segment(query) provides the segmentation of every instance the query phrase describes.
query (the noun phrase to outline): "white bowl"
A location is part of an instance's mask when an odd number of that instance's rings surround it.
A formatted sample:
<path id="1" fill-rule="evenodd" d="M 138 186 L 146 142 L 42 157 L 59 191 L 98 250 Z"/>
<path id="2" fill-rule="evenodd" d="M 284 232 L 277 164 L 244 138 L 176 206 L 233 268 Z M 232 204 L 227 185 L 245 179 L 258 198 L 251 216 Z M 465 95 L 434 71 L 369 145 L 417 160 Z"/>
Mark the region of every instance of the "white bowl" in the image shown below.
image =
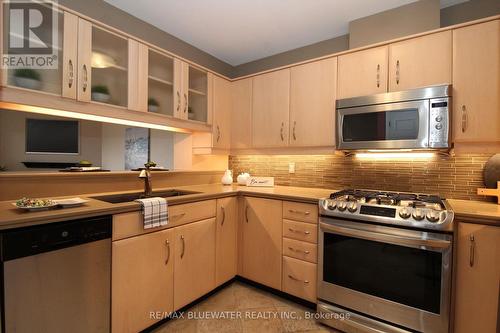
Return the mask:
<path id="1" fill-rule="evenodd" d="M 158 112 L 159 107 L 156 105 L 148 105 L 148 112 Z"/>
<path id="2" fill-rule="evenodd" d="M 97 92 L 92 92 L 91 95 L 92 100 L 94 101 L 106 103 L 110 100 L 110 96 L 111 95 Z"/>
<path id="3" fill-rule="evenodd" d="M 41 82 L 38 80 L 29 78 L 19 77 L 14 77 L 14 81 L 16 86 L 28 89 L 35 90 L 39 90 L 41 86 Z"/>

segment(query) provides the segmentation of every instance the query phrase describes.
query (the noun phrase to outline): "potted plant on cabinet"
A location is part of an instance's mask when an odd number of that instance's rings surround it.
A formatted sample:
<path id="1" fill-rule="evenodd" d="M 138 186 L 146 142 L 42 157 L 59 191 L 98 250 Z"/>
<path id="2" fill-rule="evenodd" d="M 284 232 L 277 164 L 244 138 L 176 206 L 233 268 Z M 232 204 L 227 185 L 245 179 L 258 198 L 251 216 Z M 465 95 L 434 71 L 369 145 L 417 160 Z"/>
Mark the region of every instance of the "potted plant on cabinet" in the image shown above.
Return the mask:
<path id="1" fill-rule="evenodd" d="M 40 77 L 40 73 L 32 69 L 26 69 L 16 69 L 14 72 L 14 81 L 16 86 L 29 89 L 35 90 L 39 90 L 41 85 Z"/>
<path id="2" fill-rule="evenodd" d="M 91 92 L 91 97 L 93 101 L 102 102 L 102 103 L 106 103 L 110 100 L 110 96 L 108 87 L 104 85 L 97 85 L 92 87 Z"/>
<path id="3" fill-rule="evenodd" d="M 159 104 L 157 100 L 153 98 L 149 98 L 148 101 L 148 111 L 151 112 L 158 112 L 159 106 Z"/>

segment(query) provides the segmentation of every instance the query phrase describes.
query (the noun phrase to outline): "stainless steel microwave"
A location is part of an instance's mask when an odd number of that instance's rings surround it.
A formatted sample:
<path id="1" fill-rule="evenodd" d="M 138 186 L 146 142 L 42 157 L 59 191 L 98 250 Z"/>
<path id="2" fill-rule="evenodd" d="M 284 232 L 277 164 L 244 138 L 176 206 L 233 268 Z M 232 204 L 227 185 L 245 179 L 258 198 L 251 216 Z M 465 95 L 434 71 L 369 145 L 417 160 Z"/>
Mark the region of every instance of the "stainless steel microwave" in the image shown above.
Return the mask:
<path id="1" fill-rule="evenodd" d="M 399 149 L 445 149 L 450 148 L 451 127 L 451 85 L 437 85 L 418 89 L 337 100 L 336 107 L 336 121 L 337 137 L 336 148 L 340 150 L 376 150 Z"/>

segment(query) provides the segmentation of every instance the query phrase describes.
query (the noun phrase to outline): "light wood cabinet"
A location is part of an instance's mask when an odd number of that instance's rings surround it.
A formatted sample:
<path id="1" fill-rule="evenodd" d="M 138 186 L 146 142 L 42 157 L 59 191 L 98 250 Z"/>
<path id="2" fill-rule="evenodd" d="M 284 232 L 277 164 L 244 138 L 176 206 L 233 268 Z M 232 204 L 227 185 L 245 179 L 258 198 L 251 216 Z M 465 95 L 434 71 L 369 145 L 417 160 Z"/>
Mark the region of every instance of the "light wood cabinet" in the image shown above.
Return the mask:
<path id="1" fill-rule="evenodd" d="M 456 260 L 455 313 L 455 319 L 454 328 L 456 333 L 482 332 L 487 333 L 498 332 L 499 318 L 498 320 L 499 306 L 500 260 L 500 227 L 480 225 L 479 224 L 459 223 L 458 228 L 457 256 Z"/>
<path id="2" fill-rule="evenodd" d="M 297 66 L 291 68 L 290 91 L 290 118 L 289 140 L 290 146 L 330 146 L 335 145 L 335 109 L 337 73 L 337 57 L 332 58 Z"/>
<path id="3" fill-rule="evenodd" d="M 239 80 L 231 83 L 232 87 L 231 136 L 231 149 L 237 149 L 252 148 L 252 95 L 253 97 L 252 88 L 252 78 Z"/>
<path id="4" fill-rule="evenodd" d="M 179 309 L 200 297 L 215 288 L 215 239 L 216 231 L 215 218 L 213 218 L 177 227 L 175 228 L 174 275 L 174 310 Z"/>
<path id="5" fill-rule="evenodd" d="M 289 113 L 290 91 L 290 69 L 285 69 L 256 76 L 253 79 L 252 131 L 252 137 L 253 147 L 261 148 L 266 147 L 281 147 L 288 146 L 289 138 Z"/>
<path id="6" fill-rule="evenodd" d="M 338 59 L 338 81 L 337 90 L 339 99 L 368 95 L 387 92 L 388 86 L 388 46 L 382 46 L 339 56 Z"/>
<path id="7" fill-rule="evenodd" d="M 226 149 L 230 149 L 231 133 L 231 111 L 232 107 L 231 88 L 231 84 L 229 81 L 214 75 L 213 80 L 213 133 L 212 131 L 213 139 L 213 147 L 217 148 Z"/>
<path id="8" fill-rule="evenodd" d="M 150 317 L 150 312 L 154 311 L 167 312 L 173 311 L 174 275 L 174 231 L 170 229 L 112 242 L 112 332 L 123 333 L 129 332 L 134 333 L 142 330 L 155 323 L 155 319 Z"/>
<path id="9" fill-rule="evenodd" d="M 317 265 L 312 263 L 307 262 L 288 257 L 283 257 L 283 291 L 290 294 L 307 300 L 311 302 L 316 302 L 316 287 Z"/>
<path id="10" fill-rule="evenodd" d="M 450 84 L 452 81 L 452 35 L 451 31 L 445 31 L 394 43 L 389 45 L 389 91 L 397 91 L 410 89 L 439 84 Z"/>
<path id="11" fill-rule="evenodd" d="M 240 239 L 242 268 L 242 275 L 246 278 L 281 291 L 282 267 L 281 263 L 282 259 L 282 201 L 267 199 L 249 197 L 245 197 L 242 209 L 241 221 L 240 223 L 242 230 Z"/>
<path id="12" fill-rule="evenodd" d="M 317 242 L 317 225 L 309 223 L 299 222 L 283 219 L 283 236 L 289 238 L 297 240 L 302 241 L 308 242 L 316 244 Z"/>
<path id="13" fill-rule="evenodd" d="M 238 202 L 236 197 L 228 197 L 226 198 L 217 199 L 216 238 L 216 270 L 216 285 L 218 286 L 231 279 L 236 276 L 237 264 L 237 236 L 238 214 Z"/>
<path id="14" fill-rule="evenodd" d="M 454 142 L 500 142 L 500 19 L 453 30 L 453 124 Z"/>

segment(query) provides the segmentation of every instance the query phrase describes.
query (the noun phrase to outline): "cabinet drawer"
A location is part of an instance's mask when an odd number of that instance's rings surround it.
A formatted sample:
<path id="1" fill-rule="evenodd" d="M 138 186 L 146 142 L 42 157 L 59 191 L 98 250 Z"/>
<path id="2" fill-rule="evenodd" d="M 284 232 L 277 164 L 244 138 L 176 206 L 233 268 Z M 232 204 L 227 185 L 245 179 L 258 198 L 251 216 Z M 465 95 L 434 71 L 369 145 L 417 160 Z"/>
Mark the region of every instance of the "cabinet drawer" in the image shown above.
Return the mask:
<path id="1" fill-rule="evenodd" d="M 300 241 L 286 238 L 283 238 L 283 255 L 294 258 L 307 261 L 313 263 L 317 263 L 317 245 L 315 244 Z"/>
<path id="2" fill-rule="evenodd" d="M 316 244 L 317 242 L 317 226 L 309 223 L 297 222 L 283 219 L 283 237 L 285 237 L 297 240 L 304 241 Z"/>
<path id="3" fill-rule="evenodd" d="M 112 239 L 116 240 L 160 230 L 171 227 L 182 225 L 191 222 L 215 217 L 216 213 L 216 200 L 205 200 L 205 201 L 169 206 L 168 210 L 169 214 L 169 223 L 165 226 L 148 229 L 143 229 L 143 221 L 142 212 L 139 211 L 127 213 L 117 214 L 113 216 L 113 235 Z"/>
<path id="4" fill-rule="evenodd" d="M 291 202 L 283 201 L 283 218 L 288 219 L 299 221 L 318 224 L 318 205 L 299 203 L 295 202 Z"/>
<path id="5" fill-rule="evenodd" d="M 316 287 L 317 265 L 315 264 L 287 257 L 283 257 L 283 291 L 287 293 L 312 302 L 316 302 Z"/>

